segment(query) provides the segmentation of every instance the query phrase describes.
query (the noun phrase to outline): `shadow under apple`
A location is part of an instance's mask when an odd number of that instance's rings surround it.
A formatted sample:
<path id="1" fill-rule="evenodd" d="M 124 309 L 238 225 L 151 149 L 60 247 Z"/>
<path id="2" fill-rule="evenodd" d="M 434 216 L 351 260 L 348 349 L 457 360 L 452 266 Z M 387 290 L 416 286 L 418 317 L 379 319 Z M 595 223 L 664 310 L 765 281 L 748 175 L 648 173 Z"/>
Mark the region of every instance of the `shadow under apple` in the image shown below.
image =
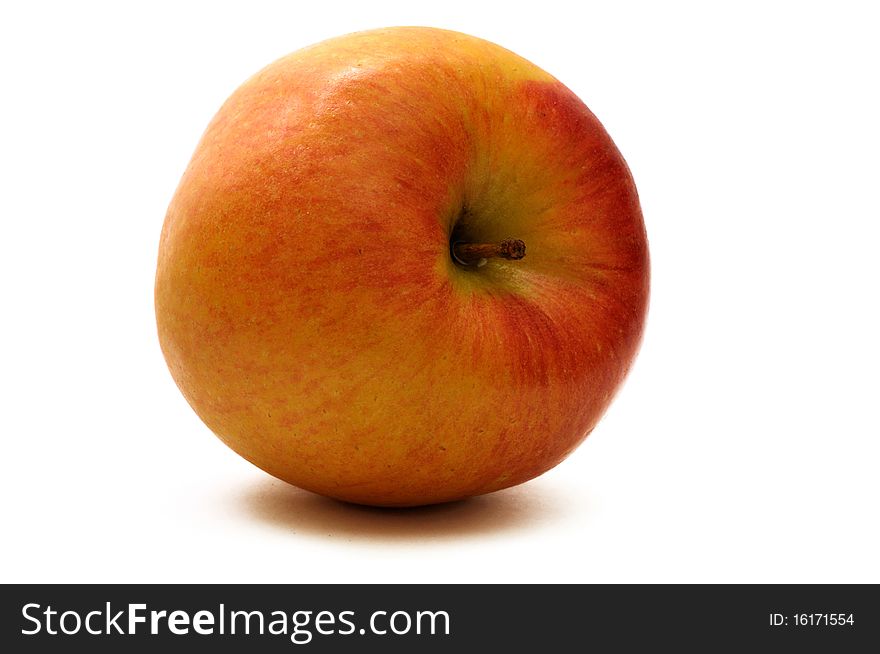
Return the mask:
<path id="1" fill-rule="evenodd" d="M 273 479 L 266 479 L 244 489 L 239 498 L 241 509 L 252 518 L 292 534 L 328 537 L 341 537 L 349 540 L 432 541 L 493 534 L 499 532 L 538 529 L 559 522 L 571 510 L 584 509 L 573 505 L 584 504 L 583 498 L 564 497 L 560 491 L 544 482 L 534 482 L 486 495 L 450 503 L 411 508 L 380 508 L 349 504 L 310 493 Z"/>

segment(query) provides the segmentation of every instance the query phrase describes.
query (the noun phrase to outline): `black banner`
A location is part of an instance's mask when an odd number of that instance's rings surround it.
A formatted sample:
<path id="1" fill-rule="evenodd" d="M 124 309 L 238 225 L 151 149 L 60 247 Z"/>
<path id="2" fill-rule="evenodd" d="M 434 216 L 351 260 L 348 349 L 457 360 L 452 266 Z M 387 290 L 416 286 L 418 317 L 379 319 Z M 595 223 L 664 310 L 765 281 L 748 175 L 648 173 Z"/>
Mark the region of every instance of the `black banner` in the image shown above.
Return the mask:
<path id="1" fill-rule="evenodd" d="M 713 651 L 719 646 L 755 649 L 797 647 L 799 651 L 855 651 L 880 642 L 880 597 L 874 585 L 492 585 L 8 585 L 2 587 L 0 648 L 6 652 L 53 652 L 81 648 L 87 652 L 176 651 L 247 652 L 447 652 L 487 646 L 493 651 L 584 651 L 596 647 L 618 651 L 652 651 L 655 647 L 676 651 Z"/>

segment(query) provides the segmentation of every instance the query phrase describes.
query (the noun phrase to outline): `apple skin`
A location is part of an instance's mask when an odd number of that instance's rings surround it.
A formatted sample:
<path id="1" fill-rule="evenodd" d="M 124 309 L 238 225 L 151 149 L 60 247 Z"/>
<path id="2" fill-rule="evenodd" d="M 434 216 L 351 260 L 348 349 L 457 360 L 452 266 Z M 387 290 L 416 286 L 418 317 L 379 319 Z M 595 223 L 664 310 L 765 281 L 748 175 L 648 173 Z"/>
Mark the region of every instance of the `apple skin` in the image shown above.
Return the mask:
<path id="1" fill-rule="evenodd" d="M 595 116 L 567 87 L 534 65 L 499 46 L 464 34 L 429 28 L 391 28 L 343 36 L 300 50 L 266 67 L 235 91 L 208 126 L 170 204 L 161 236 L 155 290 L 159 342 L 174 379 L 191 407 L 222 441 L 257 467 L 298 487 L 338 499 L 370 505 L 411 506 L 456 500 L 523 483 L 560 463 L 592 431 L 627 374 L 641 341 L 649 293 L 648 246 L 636 189 L 625 161 Z M 522 260 L 491 259 L 483 266 L 462 267 L 449 256 L 451 239 L 492 243 L 510 237 L 524 240 L 528 251 Z"/>

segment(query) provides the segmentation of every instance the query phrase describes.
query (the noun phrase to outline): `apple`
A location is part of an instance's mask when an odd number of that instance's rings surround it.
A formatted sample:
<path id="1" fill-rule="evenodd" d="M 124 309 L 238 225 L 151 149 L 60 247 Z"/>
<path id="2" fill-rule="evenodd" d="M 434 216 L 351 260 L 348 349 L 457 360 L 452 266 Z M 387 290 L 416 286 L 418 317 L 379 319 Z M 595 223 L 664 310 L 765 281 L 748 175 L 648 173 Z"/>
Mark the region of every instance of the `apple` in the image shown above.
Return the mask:
<path id="1" fill-rule="evenodd" d="M 300 50 L 264 68 L 234 92 L 208 126 L 169 206 L 161 236 L 154 291 L 159 341 L 174 380 L 198 416 L 229 447 L 266 472 L 304 489 L 357 504 L 407 506 L 444 502 L 495 491 L 527 481 L 557 465 L 593 430 L 630 368 L 641 341 L 649 292 L 649 255 L 636 188 L 625 161 L 596 117 L 565 85 L 526 60 L 492 43 L 459 33 L 431 28 L 391 28 L 346 35 Z"/>

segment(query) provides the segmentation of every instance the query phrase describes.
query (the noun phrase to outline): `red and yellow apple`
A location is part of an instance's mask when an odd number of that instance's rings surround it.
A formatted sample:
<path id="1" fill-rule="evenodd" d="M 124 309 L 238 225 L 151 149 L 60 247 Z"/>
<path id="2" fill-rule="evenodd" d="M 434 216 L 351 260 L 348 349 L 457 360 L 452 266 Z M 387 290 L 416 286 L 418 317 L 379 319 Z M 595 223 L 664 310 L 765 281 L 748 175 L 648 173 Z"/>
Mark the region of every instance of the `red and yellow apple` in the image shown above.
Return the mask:
<path id="1" fill-rule="evenodd" d="M 207 128 L 170 204 L 161 237 L 155 292 L 159 341 L 173 377 L 195 412 L 222 441 L 254 465 L 303 489 L 356 503 L 396 506 L 436 503 L 491 492 L 529 480 L 558 464 L 591 432 L 626 375 L 640 344 L 649 292 L 648 248 L 638 198 L 628 166 L 595 116 L 568 88 L 538 67 L 497 45 L 459 33 L 427 28 L 393 28 L 343 36 L 300 50 L 266 67 L 234 92 Z"/>

